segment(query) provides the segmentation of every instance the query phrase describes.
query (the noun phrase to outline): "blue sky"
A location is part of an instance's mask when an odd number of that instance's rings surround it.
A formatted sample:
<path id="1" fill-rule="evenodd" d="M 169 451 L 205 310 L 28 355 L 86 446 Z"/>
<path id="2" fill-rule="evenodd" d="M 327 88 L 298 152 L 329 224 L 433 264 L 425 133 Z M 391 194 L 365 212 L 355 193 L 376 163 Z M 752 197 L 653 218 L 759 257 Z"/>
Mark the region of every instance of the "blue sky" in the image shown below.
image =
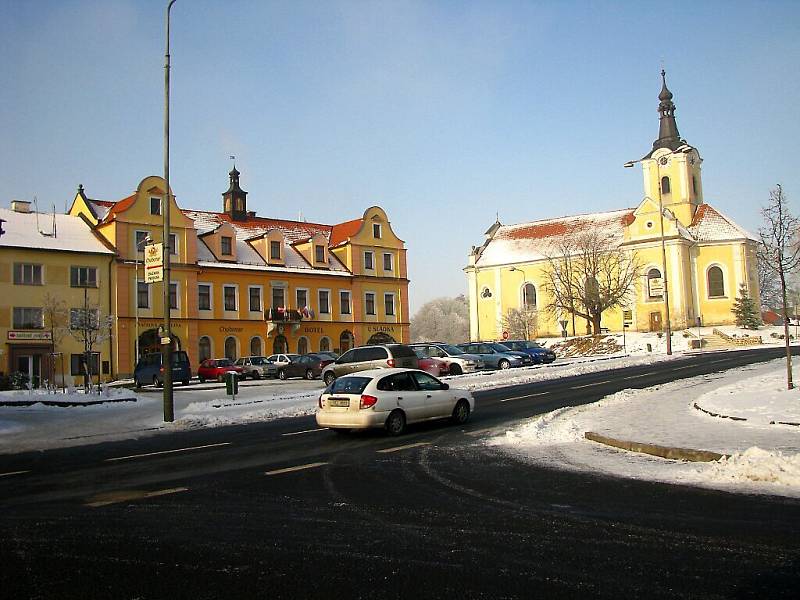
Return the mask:
<path id="1" fill-rule="evenodd" d="M 434 297 L 464 293 L 466 255 L 498 215 L 506 223 L 635 206 L 643 196 L 641 170 L 622 169 L 622 163 L 647 154 L 658 131 L 657 98 L 662 63 L 673 92 L 680 134 L 702 152 L 705 199 L 753 231 L 760 225 L 759 209 L 776 183 L 782 183 L 795 208 L 800 200 L 800 170 L 797 166 L 800 41 L 800 2 L 627 2 L 205 1 L 177 0 L 172 12 L 171 184 L 181 206 L 218 211 L 234 154 L 251 209 L 264 216 L 333 223 L 359 217 L 368 205 L 384 206 L 398 235 L 408 243 L 412 312 Z M 0 0 L 0 204 L 37 197 L 41 207 L 64 208 L 81 182 L 91 198 L 119 199 L 131 193 L 144 176 L 163 173 L 164 3 L 145 0 L 43 1 Z"/>

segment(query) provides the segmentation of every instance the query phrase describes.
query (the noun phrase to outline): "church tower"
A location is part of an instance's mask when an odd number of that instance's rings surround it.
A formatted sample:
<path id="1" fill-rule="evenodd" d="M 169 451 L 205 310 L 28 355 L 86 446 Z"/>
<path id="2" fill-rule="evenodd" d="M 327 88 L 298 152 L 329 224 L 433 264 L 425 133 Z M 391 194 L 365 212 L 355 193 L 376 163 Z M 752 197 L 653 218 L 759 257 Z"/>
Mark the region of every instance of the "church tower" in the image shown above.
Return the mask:
<path id="1" fill-rule="evenodd" d="M 673 101 L 673 94 L 667 87 L 664 70 L 661 70 L 662 88 L 658 97 L 659 127 L 658 138 L 654 141 L 652 151 L 641 159 L 643 170 L 645 195 L 657 203 L 661 199 L 663 206 L 671 211 L 684 226 L 689 226 L 692 222 L 698 206 L 703 203 L 701 168 L 702 160 L 697 149 L 690 145 L 680 137 L 675 116 L 676 107 Z"/>
<path id="2" fill-rule="evenodd" d="M 228 190 L 223 193 L 223 212 L 227 213 L 235 221 L 243 221 L 247 219 L 247 207 L 246 200 L 247 192 L 240 188 L 239 179 L 240 174 L 234 165 L 233 169 L 229 173 L 230 184 Z"/>

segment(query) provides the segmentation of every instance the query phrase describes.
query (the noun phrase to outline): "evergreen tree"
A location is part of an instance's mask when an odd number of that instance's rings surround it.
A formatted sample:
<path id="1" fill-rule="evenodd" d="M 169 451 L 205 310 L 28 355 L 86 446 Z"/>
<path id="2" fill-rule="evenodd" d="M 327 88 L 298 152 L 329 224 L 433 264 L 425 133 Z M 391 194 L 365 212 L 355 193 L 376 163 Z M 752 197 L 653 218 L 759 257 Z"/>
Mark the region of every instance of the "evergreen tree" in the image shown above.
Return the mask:
<path id="1" fill-rule="evenodd" d="M 735 300 L 732 309 L 732 311 L 735 316 L 737 326 L 748 329 L 757 329 L 761 323 L 760 315 L 754 302 L 750 296 L 746 284 L 741 284 L 739 290 L 739 295 Z"/>

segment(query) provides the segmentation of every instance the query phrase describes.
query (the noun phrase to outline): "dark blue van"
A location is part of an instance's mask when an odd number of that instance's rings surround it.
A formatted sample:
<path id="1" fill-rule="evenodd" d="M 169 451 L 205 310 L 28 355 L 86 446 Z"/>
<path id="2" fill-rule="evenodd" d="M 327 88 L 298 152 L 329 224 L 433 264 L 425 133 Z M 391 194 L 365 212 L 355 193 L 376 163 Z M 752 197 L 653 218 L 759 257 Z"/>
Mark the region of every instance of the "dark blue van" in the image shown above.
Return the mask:
<path id="1" fill-rule="evenodd" d="M 535 364 L 551 363 L 555 361 L 556 357 L 555 353 L 551 350 L 540 346 L 537 342 L 525 340 L 504 340 L 501 343 L 513 350 L 529 354 L 532 358 Z"/>
<path id="2" fill-rule="evenodd" d="M 136 387 L 141 387 L 151 382 L 155 387 L 161 387 L 163 383 L 162 353 L 149 353 L 142 356 L 135 368 L 134 375 L 134 379 Z M 191 379 L 191 371 L 189 359 L 186 351 L 172 351 L 172 378 L 173 382 L 180 381 L 183 385 L 187 385 Z"/>

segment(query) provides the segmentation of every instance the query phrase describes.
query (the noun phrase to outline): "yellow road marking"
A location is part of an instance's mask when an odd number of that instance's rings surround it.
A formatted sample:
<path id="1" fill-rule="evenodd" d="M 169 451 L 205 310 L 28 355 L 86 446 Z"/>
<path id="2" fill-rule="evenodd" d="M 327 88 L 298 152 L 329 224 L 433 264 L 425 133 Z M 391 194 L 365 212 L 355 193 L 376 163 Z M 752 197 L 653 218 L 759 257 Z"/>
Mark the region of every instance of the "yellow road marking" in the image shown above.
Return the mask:
<path id="1" fill-rule="evenodd" d="M 329 464 L 326 462 L 318 462 L 312 463 L 291 467 L 276 470 L 265 472 L 265 475 L 269 475 L 269 476 L 293 472 L 323 466 Z"/>
<path id="2" fill-rule="evenodd" d="M 539 392 L 541 393 L 536 393 L 528 394 L 520 396 L 507 398 L 506 399 L 502 399 L 501 402 L 504 402 L 516 400 L 530 398 L 537 396 L 549 394 L 549 392 Z"/>
<path id="3" fill-rule="evenodd" d="M 4 473 L 0 473 L 0 477 L 10 476 L 27 473 L 31 471 L 29 470 L 23 470 L 21 471 L 10 472 Z"/>
<path id="4" fill-rule="evenodd" d="M 201 449 L 225 446 L 230 445 L 230 441 L 229 442 L 221 443 L 204 445 L 171 450 L 162 451 L 132 455 L 105 459 L 106 462 L 118 461 L 144 457 L 189 451 Z"/>
<path id="5" fill-rule="evenodd" d="M 414 443 L 385 449 L 377 450 L 378 453 L 388 453 L 395 452 L 407 449 L 429 445 L 429 442 L 417 442 L 419 443 Z"/>
<path id="6" fill-rule="evenodd" d="M 133 490 L 128 490 L 106 493 L 94 497 L 93 501 L 85 503 L 89 507 L 100 507 L 122 502 L 150 498 L 188 491 L 187 487 L 178 487 L 153 491 Z"/>

